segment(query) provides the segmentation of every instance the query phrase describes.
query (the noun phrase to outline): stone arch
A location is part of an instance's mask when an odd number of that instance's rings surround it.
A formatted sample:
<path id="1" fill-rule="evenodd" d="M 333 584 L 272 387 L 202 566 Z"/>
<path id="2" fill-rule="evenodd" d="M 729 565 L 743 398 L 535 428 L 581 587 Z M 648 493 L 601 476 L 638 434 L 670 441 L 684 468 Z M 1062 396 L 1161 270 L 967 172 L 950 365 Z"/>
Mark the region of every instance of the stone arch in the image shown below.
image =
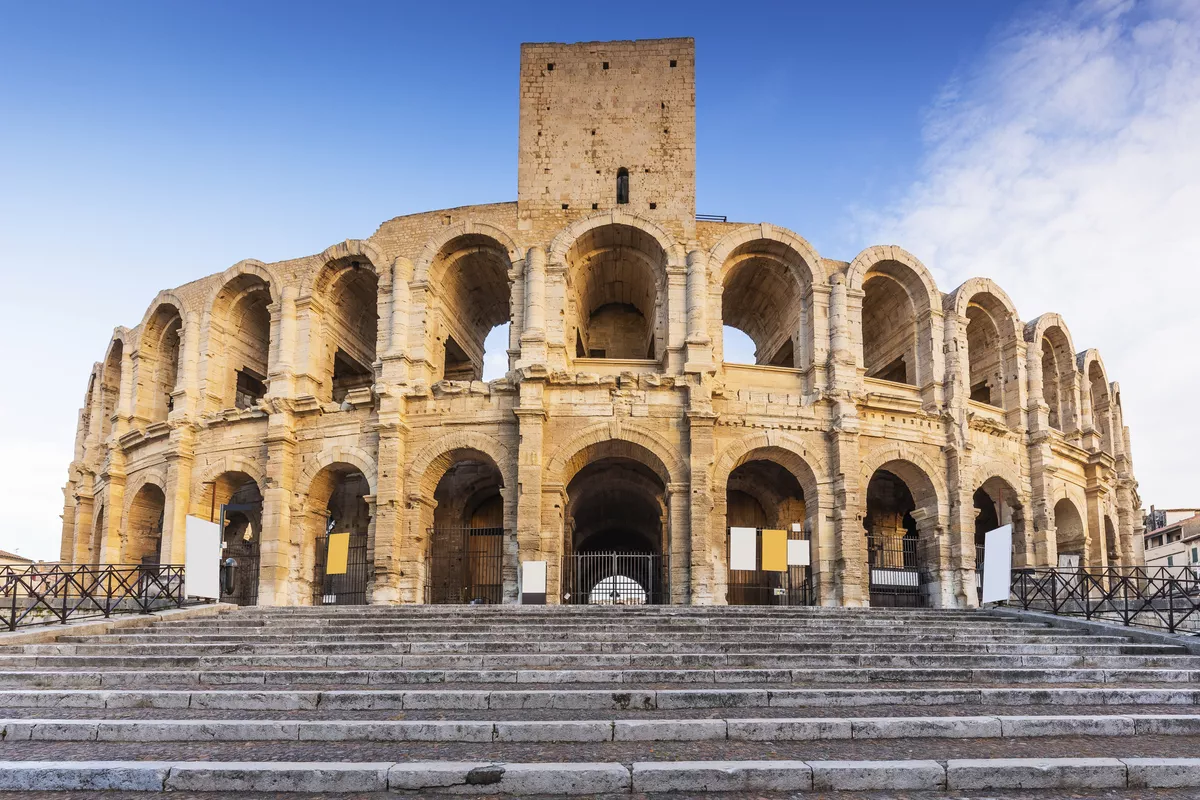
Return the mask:
<path id="1" fill-rule="evenodd" d="M 1098 351 L 1094 348 L 1090 348 L 1077 355 L 1077 365 L 1082 383 L 1081 390 L 1081 402 L 1085 409 L 1085 417 L 1090 417 L 1093 429 L 1099 434 L 1099 449 L 1114 455 L 1116 452 L 1113 440 L 1113 399 L 1106 369 Z"/>
<path id="2" fill-rule="evenodd" d="M 473 451 L 483 454 L 499 468 L 505 487 L 513 487 L 515 483 L 515 462 L 508 447 L 494 437 L 477 431 L 461 430 L 445 434 L 423 447 L 414 458 L 407 473 L 406 486 L 418 488 L 423 497 L 432 498 L 438 482 L 455 460 L 451 454 L 457 451 Z"/>
<path id="3" fill-rule="evenodd" d="M 947 512 L 948 493 L 944 476 L 945 470 L 919 450 L 901 442 L 890 442 L 879 446 L 867 453 L 862 459 L 862 487 L 866 486 L 876 471 L 886 468 L 908 484 L 918 509 L 923 509 L 939 518 Z M 924 490 L 925 494 L 918 496 L 919 490 Z M 888 468 L 889 464 L 895 465 L 896 469 Z"/>
<path id="4" fill-rule="evenodd" d="M 1026 324 L 1024 334 L 1026 342 L 1032 344 L 1029 357 L 1031 365 L 1036 364 L 1036 370 L 1030 369 L 1030 395 L 1038 394 L 1049 408 L 1049 421 L 1051 426 L 1065 433 L 1074 433 L 1079 425 L 1078 396 L 1076 382 L 1076 353 L 1069 330 L 1061 317 L 1055 313 L 1047 313 Z"/>
<path id="5" fill-rule="evenodd" d="M 744 226 L 723 237 L 710 251 L 710 259 L 718 273 L 714 288 L 720 289 L 720 317 L 722 324 L 738 329 L 751 338 L 756 348 L 756 363 L 804 369 L 812 365 L 818 342 L 829 335 L 824 325 L 817 322 L 819 316 L 813 307 L 813 286 L 826 286 L 828 275 L 820 258 L 808 243 L 790 231 L 761 224 Z M 720 339 L 721 355 L 724 360 L 724 337 Z"/>
<path id="6" fill-rule="evenodd" d="M 169 290 L 161 290 L 147 308 L 138 326 L 139 330 L 145 330 L 148 324 L 160 306 L 167 305 L 174 306 L 185 320 L 193 310 L 177 293 Z"/>
<path id="7" fill-rule="evenodd" d="M 125 488 L 123 515 L 126 519 L 135 496 L 146 485 L 154 485 L 165 494 L 167 486 L 165 475 L 161 468 L 153 468 L 138 472 L 132 481 L 128 482 Z"/>
<path id="8" fill-rule="evenodd" d="M 965 323 L 961 331 L 955 330 L 955 347 L 960 355 L 960 369 L 965 368 L 965 393 L 972 400 L 1008 410 L 1018 410 L 1021 405 L 1019 386 L 1014 379 L 1019 372 L 1017 344 L 1023 340 L 1023 326 L 1010 299 L 994 281 L 983 278 L 970 278 L 945 298 L 943 309 Z M 947 380 L 954 380 L 956 376 L 950 375 Z"/>
<path id="9" fill-rule="evenodd" d="M 422 253 L 416 282 L 424 284 L 426 291 L 418 293 L 413 312 L 425 325 L 425 346 L 435 366 L 434 377 L 449 380 L 482 380 L 484 370 L 485 342 L 492 329 L 512 322 L 514 302 L 513 276 L 521 251 L 503 232 L 491 225 L 461 223 L 439 236 L 425 248 L 441 243 L 434 254 Z M 510 328 L 508 346 L 513 346 L 516 340 Z"/>
<path id="10" fill-rule="evenodd" d="M 317 475 L 326 468 L 340 464 L 346 464 L 355 468 L 363 474 L 367 481 L 371 494 L 375 493 L 377 485 L 377 473 L 374 456 L 357 446 L 337 445 L 325 449 L 308 462 L 302 471 L 300 479 L 297 483 L 297 494 L 307 496 Z"/>
<path id="11" fill-rule="evenodd" d="M 630 452 L 639 452 L 651 456 L 642 462 L 654 471 L 666 486 L 687 480 L 687 467 L 673 445 L 658 434 L 638 427 L 623 425 L 618 429 L 607 423 L 599 423 L 586 428 L 569 441 L 558 448 L 553 457 L 549 460 L 544 474 L 551 480 L 566 486 L 578 471 L 591 460 L 610 455 L 623 455 L 638 460 L 634 457 L 618 452 L 623 445 L 641 449 Z"/>
<path id="12" fill-rule="evenodd" d="M 867 376 L 922 387 L 942 378 L 938 373 L 942 343 L 938 340 L 941 328 L 934 325 L 934 316 L 942 313 L 942 299 L 930 272 L 915 256 L 896 246 L 876 246 L 863 250 L 847 268 L 846 278 L 849 291 L 862 294 L 861 306 L 858 310 L 858 362 Z"/>
<path id="13" fill-rule="evenodd" d="M 391 275 L 390 265 L 374 245 L 363 240 L 347 240 L 328 248 L 312 260 L 315 269 L 309 271 L 302 282 L 300 296 L 311 301 L 307 309 L 308 337 L 306 344 L 308 367 L 316 378 L 315 394 L 324 402 L 343 403 L 351 393 L 374 386 L 376 364 L 379 354 L 387 350 L 387 342 L 381 340 L 381 319 L 386 322 L 387 316 L 381 312 L 383 291 Z"/>
<path id="14" fill-rule="evenodd" d="M 100 380 L 101 395 L 99 437 L 102 446 L 111 433 L 113 417 L 123 411 L 123 386 L 127 378 L 124 374 L 126 355 L 131 352 L 133 336 L 129 330 L 123 327 L 117 327 L 114 332 L 101 363 Z"/>
<path id="15" fill-rule="evenodd" d="M 238 262 L 220 275 L 206 302 L 202 325 L 202 354 L 207 412 L 230 408 L 252 408 L 267 392 L 271 367 L 274 334 L 271 307 L 280 300 L 280 282 L 272 270 L 260 262 L 251 259 Z"/>
<path id="16" fill-rule="evenodd" d="M 157 564 L 161 556 L 161 547 L 164 528 L 166 501 L 166 481 L 158 471 L 148 471 L 139 475 L 131 486 L 126 488 L 124 513 L 120 534 L 120 562 L 130 564 L 145 563 L 148 559 Z"/>
<path id="17" fill-rule="evenodd" d="M 1085 519 L 1079 509 L 1087 507 L 1073 499 L 1070 492 L 1063 492 L 1058 495 L 1053 507 L 1056 551 L 1061 561 L 1062 555 L 1076 555 L 1080 557 L 1080 566 L 1090 566 L 1086 563 L 1087 553 L 1087 532 Z"/>
<path id="18" fill-rule="evenodd" d="M 724 448 L 714 461 L 711 474 L 711 486 L 722 487 L 735 468 L 760 456 L 767 460 L 775 461 L 792 473 L 796 478 L 813 508 L 831 503 L 833 499 L 828 496 L 828 474 L 824 459 L 797 438 L 777 431 L 763 431 L 749 434 L 738 439 Z"/>
<path id="19" fill-rule="evenodd" d="M 306 297 L 324 292 L 336 275 L 337 269 L 330 270 L 331 265 L 346 261 L 362 261 L 375 275 L 381 284 L 387 277 L 389 262 L 374 244 L 367 240 L 347 239 L 340 243 L 330 246 L 312 260 L 315 267 L 307 273 L 301 283 L 299 297 Z"/>
<path id="20" fill-rule="evenodd" d="M 711 264 L 716 265 L 718 272 L 717 279 L 722 279 L 729 267 L 726 263 L 730 255 L 741 246 L 759 240 L 777 242 L 797 254 L 806 271 L 794 262 L 789 262 L 788 267 L 798 280 L 812 285 L 823 284 L 828 281 L 829 275 L 820 256 L 809 242 L 791 230 L 766 223 L 744 225 L 725 235 L 713 245 L 709 252 Z"/>
<path id="21" fill-rule="evenodd" d="M 238 472 L 245 474 L 256 482 L 260 487 L 264 485 L 266 480 L 266 473 L 260 466 L 258 460 L 254 457 L 238 454 L 223 455 L 214 460 L 207 463 L 199 478 L 198 484 L 210 483 L 225 473 Z"/>
<path id="22" fill-rule="evenodd" d="M 1006 462 L 998 460 L 990 460 L 975 466 L 972 485 L 975 492 L 985 491 L 994 503 L 999 500 L 996 507 L 998 525 L 1013 524 L 1013 568 L 1021 568 L 1034 566 L 1036 555 L 1036 543 L 1032 536 L 1031 502 L 1027 493 L 1020 488 L 1026 485 L 1018 471 Z M 976 568 L 982 568 L 980 563 Z M 1001 507 L 1006 504 L 1007 509 Z"/>
<path id="23" fill-rule="evenodd" d="M 413 281 L 418 283 L 427 282 L 431 279 L 431 271 L 434 261 L 445 246 L 455 239 L 463 236 L 476 235 L 496 241 L 507 253 L 509 260 L 512 264 L 517 264 L 525 258 L 524 248 L 517 244 L 503 228 L 485 222 L 470 220 L 465 220 L 441 231 L 424 245 L 419 256 L 414 260 Z"/>
<path id="24" fill-rule="evenodd" d="M 230 283 L 242 276 L 251 276 L 259 279 L 266 284 L 272 301 L 277 302 L 281 295 L 281 283 L 273 269 L 262 262 L 255 259 L 244 259 L 231 266 L 218 276 L 204 303 L 204 314 L 206 318 L 211 318 L 218 297 Z"/>
<path id="25" fill-rule="evenodd" d="M 176 390 L 182 370 L 184 327 L 187 313 L 183 304 L 171 293 L 161 292 L 139 327 L 139 342 L 135 364 L 134 403 L 136 416 L 151 422 L 165 422 L 173 406 L 173 395 Z"/>
<path id="26" fill-rule="evenodd" d="M 548 259 L 551 264 L 564 264 L 569 250 L 580 237 L 593 229 L 610 225 L 616 225 L 636 229 L 653 238 L 666 255 L 668 264 L 683 266 L 685 262 L 685 251 L 669 232 L 657 224 L 643 217 L 620 210 L 612 210 L 587 216 L 566 227 L 555 236 L 548 251 Z"/>

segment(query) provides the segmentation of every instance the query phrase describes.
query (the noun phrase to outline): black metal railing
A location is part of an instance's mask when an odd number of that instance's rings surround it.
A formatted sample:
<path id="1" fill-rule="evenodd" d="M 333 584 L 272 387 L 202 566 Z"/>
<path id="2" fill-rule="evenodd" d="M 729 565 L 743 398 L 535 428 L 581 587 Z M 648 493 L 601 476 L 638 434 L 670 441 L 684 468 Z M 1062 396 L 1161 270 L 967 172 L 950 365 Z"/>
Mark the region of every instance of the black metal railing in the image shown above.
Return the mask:
<path id="1" fill-rule="evenodd" d="M 976 562 L 975 566 L 976 574 L 976 586 L 978 599 L 982 604 L 983 588 L 983 581 L 985 558 L 985 545 L 976 542 L 975 547 L 975 554 Z"/>
<path id="2" fill-rule="evenodd" d="M 327 574 L 328 536 L 318 537 L 316 544 L 316 557 L 313 605 L 367 605 L 368 564 L 367 553 L 367 534 L 363 534 L 351 534 L 348 545 L 345 573 Z"/>
<path id="3" fill-rule="evenodd" d="M 62 623 L 96 617 L 108 617 L 117 613 L 145 613 L 188 605 L 184 592 L 184 567 L 177 565 L 142 564 L 134 565 L 55 565 L 8 566 L 0 567 L 0 629 L 15 630 L 19 627 L 43 624 Z"/>
<path id="4" fill-rule="evenodd" d="M 874 607 L 924 607 L 926 603 L 923 590 L 923 582 L 919 566 L 916 537 L 910 536 L 867 535 L 870 605 Z"/>
<path id="5" fill-rule="evenodd" d="M 702 221 L 727 222 L 727 215 L 696 214 L 694 218 L 698 221 Z"/>
<path id="6" fill-rule="evenodd" d="M 1023 609 L 1041 611 L 1064 616 L 1079 616 L 1165 630 L 1174 633 L 1200 634 L 1200 573 L 1190 567 L 1119 567 L 1089 568 L 1071 569 L 1022 569 L 1013 571 L 1010 603 Z"/>
<path id="7" fill-rule="evenodd" d="M 562 571 L 562 600 L 563 604 L 626 605 L 662 604 L 669 602 L 669 556 L 642 553 L 599 552 L 574 554 L 564 557 Z"/>
<path id="8" fill-rule="evenodd" d="M 425 602 L 429 604 L 495 604 L 503 602 L 503 547 L 505 530 L 500 527 L 440 527 L 430 529 L 431 552 L 428 556 L 425 591 Z"/>

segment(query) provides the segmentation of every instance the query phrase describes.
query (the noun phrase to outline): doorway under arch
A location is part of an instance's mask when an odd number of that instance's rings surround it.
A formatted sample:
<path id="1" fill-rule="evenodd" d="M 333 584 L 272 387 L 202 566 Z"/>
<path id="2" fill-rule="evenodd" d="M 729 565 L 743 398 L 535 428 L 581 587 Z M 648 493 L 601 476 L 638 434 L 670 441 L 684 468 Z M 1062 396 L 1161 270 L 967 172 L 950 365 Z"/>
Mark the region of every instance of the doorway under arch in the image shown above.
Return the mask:
<path id="1" fill-rule="evenodd" d="M 754 459 L 741 464 L 731 471 L 726 486 L 726 523 L 729 528 L 753 528 L 756 532 L 756 570 L 729 570 L 726 600 L 729 605 L 806 605 L 812 602 L 809 568 L 805 566 L 789 566 L 783 571 L 763 569 L 763 531 L 783 531 L 788 540 L 806 540 L 807 505 L 804 491 L 794 474 L 782 465 L 767 459 Z M 726 560 L 728 565 L 730 541 L 727 537 Z"/>
<path id="2" fill-rule="evenodd" d="M 433 604 L 491 604 L 503 602 L 504 520 L 503 477 L 497 464 L 488 456 L 478 451 L 466 449 L 450 453 L 451 464 L 439 480 L 434 493 L 433 525 L 429 530 L 425 602 Z"/>
<path id="3" fill-rule="evenodd" d="M 667 520 L 666 485 L 655 470 L 638 460 L 624 456 L 609 455 L 591 461 L 574 475 L 567 486 L 563 576 L 563 599 L 566 603 L 636 605 L 668 601 L 666 542 Z"/>

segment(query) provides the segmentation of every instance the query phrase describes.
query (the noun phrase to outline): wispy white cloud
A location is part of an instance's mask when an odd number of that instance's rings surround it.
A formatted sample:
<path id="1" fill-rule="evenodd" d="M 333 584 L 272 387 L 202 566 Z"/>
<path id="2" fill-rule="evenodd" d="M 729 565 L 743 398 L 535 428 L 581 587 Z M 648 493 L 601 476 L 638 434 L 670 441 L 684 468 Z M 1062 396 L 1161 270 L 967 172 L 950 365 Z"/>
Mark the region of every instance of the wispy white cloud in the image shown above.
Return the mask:
<path id="1" fill-rule="evenodd" d="M 953 79 L 933 104 L 926 124 L 927 154 L 919 181 L 893 206 L 861 213 L 858 221 L 864 240 L 900 243 L 927 263 L 946 292 L 974 274 L 993 278 L 1010 294 L 1024 320 L 1052 310 L 1064 315 L 1078 349 L 1099 347 L 1112 380 L 1119 380 L 1143 501 L 1161 506 L 1200 503 L 1200 427 L 1190 415 L 1200 391 L 1200 317 L 1195 310 L 1200 294 L 1200 4 L 1186 0 L 1136 3 L 1125 0 L 1093 0 L 1021 17 L 999 36 L 971 71 Z"/>

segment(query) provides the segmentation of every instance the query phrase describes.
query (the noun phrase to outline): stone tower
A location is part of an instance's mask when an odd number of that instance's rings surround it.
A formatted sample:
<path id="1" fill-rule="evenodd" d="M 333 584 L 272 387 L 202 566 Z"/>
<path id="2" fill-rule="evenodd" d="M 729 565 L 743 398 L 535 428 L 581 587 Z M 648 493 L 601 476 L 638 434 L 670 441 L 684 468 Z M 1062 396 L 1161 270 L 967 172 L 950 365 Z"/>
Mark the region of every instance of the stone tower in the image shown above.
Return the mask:
<path id="1" fill-rule="evenodd" d="M 565 44 L 551 43 L 521 45 L 518 195 L 518 226 L 523 230 L 559 228 L 577 219 L 617 208 L 642 216 L 689 238 L 694 235 L 695 197 L 695 102 L 694 39 L 693 38 Z M 628 184 L 618 197 L 618 181 Z"/>

